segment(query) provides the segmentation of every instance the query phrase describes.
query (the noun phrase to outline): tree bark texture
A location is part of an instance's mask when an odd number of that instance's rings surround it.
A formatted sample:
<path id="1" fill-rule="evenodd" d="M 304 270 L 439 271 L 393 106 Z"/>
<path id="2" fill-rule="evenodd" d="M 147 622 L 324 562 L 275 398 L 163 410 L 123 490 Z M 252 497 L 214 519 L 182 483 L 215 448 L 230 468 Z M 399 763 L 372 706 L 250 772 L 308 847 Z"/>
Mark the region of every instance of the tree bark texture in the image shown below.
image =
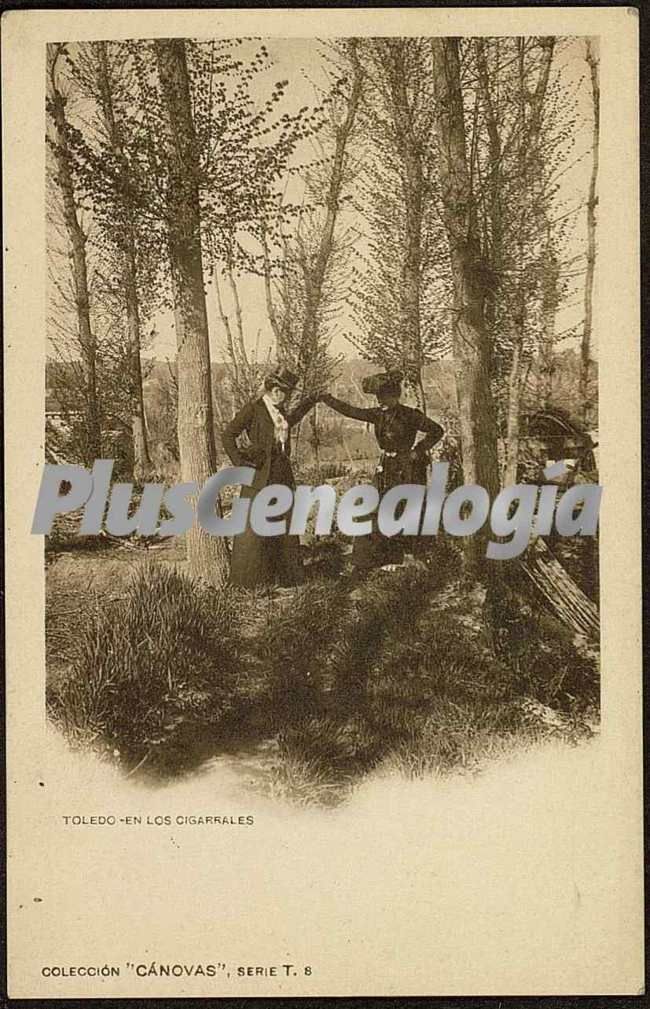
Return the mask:
<path id="1" fill-rule="evenodd" d="M 598 202 L 597 193 L 597 182 L 599 165 L 600 99 L 598 58 L 595 54 L 592 39 L 586 39 L 586 60 L 589 66 L 592 90 L 593 106 L 593 154 L 587 206 L 587 247 L 584 301 L 584 320 L 581 344 L 581 364 L 580 397 L 582 405 L 583 419 L 586 424 L 589 420 L 588 385 L 591 360 L 591 345 L 593 321 L 593 303 L 596 254 L 596 210 Z"/>
<path id="2" fill-rule="evenodd" d="M 86 255 L 86 237 L 80 223 L 75 198 L 65 110 L 65 99 L 57 87 L 55 73 L 55 61 L 51 68 L 50 111 L 54 137 L 53 149 L 56 165 L 56 177 L 62 196 L 64 222 L 70 245 L 79 340 L 84 374 L 84 405 L 87 430 L 87 457 L 85 461 L 90 467 L 102 454 L 101 422 L 97 392 L 96 365 L 97 348 L 90 317 L 90 304 Z"/>
<path id="3" fill-rule="evenodd" d="M 454 38 L 432 39 L 433 72 L 436 106 L 436 129 L 438 138 L 443 211 L 450 252 L 453 282 L 452 337 L 459 411 L 464 482 L 483 486 L 492 496 L 498 493 L 499 483 L 496 416 L 492 393 L 492 348 L 485 316 L 486 298 L 485 272 L 477 233 L 476 206 L 471 186 L 467 157 L 460 75 L 458 40 Z M 478 535 L 469 540 L 479 553 L 483 548 Z"/>
<path id="4" fill-rule="evenodd" d="M 210 356 L 201 244 L 199 194 L 196 174 L 197 146 L 193 122 L 184 42 L 180 39 L 156 40 L 155 47 L 167 122 L 167 150 L 169 163 L 167 222 L 177 344 L 178 406 L 178 434 L 182 481 L 195 481 L 201 486 L 216 470 L 216 458 L 211 390 Z M 223 538 L 210 536 L 195 523 L 186 535 L 190 573 L 213 584 L 223 584 L 228 577 L 229 565 L 227 546 Z"/>

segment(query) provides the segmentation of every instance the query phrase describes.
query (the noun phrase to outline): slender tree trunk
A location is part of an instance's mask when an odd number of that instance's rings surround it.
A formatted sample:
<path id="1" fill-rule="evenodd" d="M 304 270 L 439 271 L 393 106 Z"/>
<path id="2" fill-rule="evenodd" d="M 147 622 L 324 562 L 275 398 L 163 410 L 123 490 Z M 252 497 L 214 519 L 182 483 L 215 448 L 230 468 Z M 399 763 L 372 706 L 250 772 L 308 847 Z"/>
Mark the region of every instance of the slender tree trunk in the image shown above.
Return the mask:
<path id="1" fill-rule="evenodd" d="M 274 334 L 276 347 L 276 359 L 281 360 L 284 356 L 284 336 L 283 327 L 280 323 L 274 302 L 273 295 L 270 257 L 266 230 L 263 223 L 262 241 L 264 281 L 265 289 L 265 297 L 268 317 Z"/>
<path id="2" fill-rule="evenodd" d="M 226 334 L 226 343 L 231 364 L 232 384 L 237 409 L 243 406 L 250 398 L 253 391 L 251 387 L 254 376 L 245 343 L 241 302 L 230 258 L 226 264 L 226 272 L 235 310 L 235 327 L 233 331 L 229 316 L 225 314 L 219 283 L 217 268 L 213 272 L 213 279 L 215 288 L 218 311 Z"/>
<path id="3" fill-rule="evenodd" d="M 129 170 L 124 155 L 122 139 L 115 114 L 110 70 L 106 42 L 96 42 L 98 57 L 98 80 L 102 109 L 112 151 L 120 167 L 120 179 L 123 204 L 118 224 L 120 231 L 118 242 L 122 262 L 121 271 L 126 310 L 131 389 L 131 423 L 134 458 L 134 477 L 136 481 L 144 481 L 151 472 L 151 463 L 148 446 L 142 380 L 141 353 L 141 330 L 137 278 L 137 265 L 136 242 L 129 196 L 132 187 Z"/>
<path id="4" fill-rule="evenodd" d="M 409 144 L 405 150 L 404 165 L 406 180 L 407 200 L 405 217 L 406 245 L 402 276 L 401 299 L 401 321 L 405 345 L 405 373 L 420 400 L 422 385 L 422 364 L 420 318 L 423 208 L 423 177 L 421 159 Z M 419 405 L 424 409 L 426 404 L 422 401 Z"/>
<path id="5" fill-rule="evenodd" d="M 383 44 L 387 48 L 389 72 L 390 112 L 397 141 L 405 202 L 405 240 L 399 296 L 400 314 L 399 322 L 402 340 L 403 367 L 409 384 L 413 389 L 421 407 L 426 408 L 423 395 L 421 334 L 420 319 L 422 271 L 422 236 L 424 205 L 424 176 L 422 151 L 415 134 L 412 111 L 406 86 L 403 48 L 405 44 L 403 40 L 388 40 Z"/>
<path id="6" fill-rule="evenodd" d="M 508 380 L 508 389 L 506 423 L 505 463 L 503 481 L 504 487 L 517 483 L 517 474 L 519 454 L 520 428 L 520 410 L 522 379 L 522 358 L 524 334 L 523 320 L 517 320 Z"/>
<path id="7" fill-rule="evenodd" d="M 584 321 L 581 348 L 580 400 L 582 405 L 583 422 L 588 425 L 589 417 L 589 376 L 591 361 L 591 345 L 593 321 L 593 301 L 596 255 L 596 231 L 597 185 L 599 162 L 599 144 L 600 122 L 599 102 L 600 98 L 598 58 L 594 51 L 592 39 L 586 39 L 586 60 L 589 66 L 592 87 L 593 107 L 593 155 L 587 207 L 587 249 L 584 300 Z"/>
<path id="8" fill-rule="evenodd" d="M 593 321 L 593 303 L 596 257 L 596 209 L 598 204 L 597 189 L 599 161 L 600 108 L 599 66 L 592 39 L 587 38 L 586 43 L 586 60 L 589 66 L 592 90 L 593 110 L 593 155 L 587 206 L 587 248 L 584 302 L 584 321 L 581 348 L 580 395 L 583 423 L 587 429 L 593 419 L 590 415 L 589 381 L 592 361 L 591 348 Z M 585 546 L 584 574 L 588 592 L 593 595 L 598 584 L 598 548 L 596 538 L 587 538 L 588 542 Z"/>
<path id="9" fill-rule="evenodd" d="M 127 314 L 127 330 L 129 342 L 132 403 L 131 429 L 132 433 L 134 458 L 134 479 L 139 482 L 144 482 L 151 475 L 152 467 L 148 444 L 145 414 L 141 359 L 141 332 L 138 297 L 135 279 L 135 261 L 134 250 L 128 250 L 125 255 L 123 275 L 123 284 L 125 293 Z"/>
<path id="10" fill-rule="evenodd" d="M 541 348 L 540 361 L 541 406 L 547 408 L 551 403 L 554 368 L 555 327 L 556 314 L 559 303 L 559 293 L 558 289 L 559 275 L 559 265 L 554 250 L 549 227 L 547 225 L 547 236 L 544 263 L 544 285 L 542 299 L 542 317 L 543 335 Z"/>
<path id="11" fill-rule="evenodd" d="M 474 43 L 478 75 L 479 93 L 483 107 L 488 135 L 489 161 L 489 177 L 487 187 L 487 215 L 489 222 L 489 239 L 483 243 L 489 262 L 490 285 L 486 292 L 485 319 L 491 345 L 493 345 L 497 327 L 499 298 L 502 292 L 501 283 L 503 268 L 503 246 L 504 222 L 502 204 L 502 147 L 499 123 L 500 110 L 491 85 L 485 39 L 476 39 Z M 505 471 L 511 467 L 509 448 L 514 427 L 514 419 L 512 415 L 514 384 L 518 381 L 519 369 L 519 354 L 515 354 L 511 363 L 508 385 L 508 407 L 506 412 Z M 498 52 L 499 39 L 494 41 Z"/>
<path id="12" fill-rule="evenodd" d="M 321 480 L 321 469 L 320 446 L 321 445 L 318 412 L 318 405 L 315 404 L 309 415 L 310 433 L 310 437 L 316 468 L 318 484 Z"/>
<path id="13" fill-rule="evenodd" d="M 449 243 L 453 283 L 453 305 L 452 338 L 459 409 L 464 482 L 483 486 L 494 497 L 499 491 L 496 418 L 491 386 L 492 376 L 492 350 L 485 316 L 486 294 L 477 230 L 476 209 L 467 160 L 457 38 L 432 39 L 433 72 L 436 106 L 436 124 L 439 146 L 443 214 Z M 484 552 L 483 538 L 477 535 L 468 540 L 469 559 L 480 569 Z"/>
<path id="14" fill-rule="evenodd" d="M 303 383 L 305 392 L 318 385 L 318 376 L 313 373 L 313 364 L 318 346 L 318 335 L 324 283 L 334 248 L 334 237 L 344 173 L 347 144 L 354 125 L 362 91 L 364 73 L 358 57 L 355 39 L 348 43 L 348 54 L 353 72 L 352 88 L 348 99 L 346 113 L 342 123 L 335 128 L 335 145 L 326 197 L 326 211 L 313 265 L 305 251 L 301 250 L 301 254 L 304 282 L 305 304 L 298 361 L 299 368 L 305 377 Z M 317 410 L 313 409 L 309 417 L 310 437 L 318 474 L 320 474 L 320 435 Z M 270 283 L 270 270 L 266 267 L 267 305 L 271 304 Z M 270 318 L 279 343 L 280 332 L 274 319 L 275 313 L 269 308 Z M 299 445 L 300 427 L 295 438 L 296 450 Z"/>
<path id="15" fill-rule="evenodd" d="M 238 359 L 229 318 L 225 313 L 222 300 L 217 271 L 215 267 L 213 274 L 213 280 L 218 311 L 226 336 L 228 354 L 235 368 L 238 369 Z"/>
<path id="16" fill-rule="evenodd" d="M 525 253 L 525 227 L 530 205 L 527 139 L 526 134 L 525 68 L 524 63 L 525 39 L 519 37 L 516 41 L 518 51 L 519 93 L 518 161 L 520 212 L 519 225 L 517 229 L 517 256 L 518 288 L 516 292 L 516 307 L 512 321 L 512 343 L 507 386 L 506 417 L 505 460 L 503 471 L 503 486 L 516 483 L 519 451 L 520 409 L 521 391 L 520 378 L 526 331 L 526 301 L 524 290 L 526 268 Z"/>
<path id="17" fill-rule="evenodd" d="M 79 339 L 84 375 L 85 416 L 87 428 L 87 457 L 85 461 L 89 466 L 102 455 L 101 421 L 97 392 L 96 368 L 97 346 L 91 323 L 86 254 L 86 238 L 80 223 L 75 199 L 65 111 L 65 99 L 56 86 L 55 70 L 56 58 L 52 64 L 50 73 L 51 89 L 49 107 L 54 137 L 52 146 L 56 162 L 56 177 L 62 196 L 64 221 L 70 244 Z"/>
<path id="18" fill-rule="evenodd" d="M 526 306 L 525 277 L 526 270 L 525 239 L 526 219 L 545 219 L 542 190 L 543 186 L 540 141 L 544 106 L 554 49 L 554 38 L 545 40 L 538 78 L 534 91 L 529 94 L 525 71 L 525 40 L 521 38 L 517 40 L 518 46 L 520 118 L 518 140 L 518 154 L 522 208 L 519 230 L 518 259 L 519 283 L 516 317 L 513 321 L 513 343 L 508 386 L 506 450 L 506 462 L 504 470 L 504 481 L 506 485 L 516 483 L 519 458 L 521 407 L 523 384 L 522 372 L 526 333 Z M 527 107 L 531 108 L 530 113 L 526 118 Z"/>
<path id="19" fill-rule="evenodd" d="M 245 345 L 241 304 L 238 290 L 233 271 L 232 263 L 229 261 L 227 265 L 227 274 L 235 311 L 237 342 L 238 351 L 243 368 L 248 372 L 249 363 Z"/>
<path id="20" fill-rule="evenodd" d="M 242 369 L 235 344 L 229 317 L 225 312 L 222 299 L 217 268 L 215 266 L 212 275 L 218 311 L 226 337 L 226 347 L 230 365 L 230 384 L 233 400 L 233 406 L 236 411 L 244 405 L 245 399 L 244 388 L 245 384 L 242 375 Z"/>
<path id="21" fill-rule="evenodd" d="M 184 41 L 179 39 L 156 40 L 155 47 L 167 122 L 167 151 L 169 163 L 168 198 L 168 236 L 177 344 L 178 406 L 178 434 L 182 481 L 195 481 L 201 486 L 215 471 L 216 463 L 211 386 L 210 354 L 201 246 L 199 195 L 196 177 L 197 149 L 192 113 Z M 195 522 L 186 536 L 190 573 L 213 584 L 222 584 L 227 580 L 229 566 L 227 546 L 223 538 L 209 536 Z"/>
<path id="22" fill-rule="evenodd" d="M 521 209 L 517 241 L 517 268 L 519 276 L 515 317 L 512 321 L 512 352 L 508 376 L 506 410 L 505 462 L 502 482 L 506 486 L 516 483 L 519 449 L 520 377 L 526 325 L 526 306 L 523 291 L 525 268 L 524 245 L 524 230 L 528 204 L 528 171 L 526 143 L 526 118 L 524 64 L 525 39 L 517 38 L 519 78 L 519 97 L 518 162 Z"/>
<path id="23" fill-rule="evenodd" d="M 349 57 L 353 71 L 353 80 L 344 120 L 336 129 L 335 146 L 326 199 L 326 213 L 313 267 L 306 263 L 302 264 L 305 274 L 305 311 L 301 337 L 302 355 L 305 364 L 312 356 L 316 345 L 324 281 L 333 250 L 335 227 L 339 209 L 339 202 L 343 179 L 346 148 L 355 120 L 361 96 L 363 81 L 363 71 L 356 50 L 356 42 L 352 41 L 348 48 Z"/>
<path id="24" fill-rule="evenodd" d="M 504 481 L 509 484 L 516 481 L 520 440 L 520 420 L 525 341 L 526 299 L 523 286 L 525 273 L 524 232 L 530 218 L 543 215 L 543 196 L 542 165 L 539 147 L 544 101 L 547 91 L 554 48 L 554 38 L 543 40 L 537 81 L 533 92 L 528 89 L 525 73 L 525 41 L 517 39 L 519 82 L 519 120 L 517 136 L 520 179 L 521 211 L 518 230 L 518 253 L 519 291 L 516 297 L 517 306 L 516 317 L 512 321 L 512 355 L 510 360 L 507 387 Z M 490 161 L 487 187 L 490 228 L 489 250 L 491 282 L 487 301 L 486 316 L 490 329 L 493 333 L 497 320 L 497 279 L 503 274 L 504 230 L 501 166 L 503 149 L 500 131 L 500 110 L 498 106 L 498 90 L 490 80 L 485 40 L 478 39 L 475 43 L 479 90 L 487 127 Z M 498 60 L 498 39 L 495 43 Z"/>
<path id="25" fill-rule="evenodd" d="M 504 227 L 501 196 L 502 178 L 502 148 L 499 127 L 499 116 L 500 110 L 492 94 L 484 39 L 475 39 L 475 45 L 478 74 L 479 90 L 485 113 L 488 136 L 489 152 L 489 168 L 488 199 L 490 228 L 489 257 L 492 282 L 486 298 L 486 321 L 493 337 L 497 319 L 497 299 L 500 292 L 499 284 L 503 267 L 503 233 Z M 494 41 L 498 52 L 499 39 Z"/>

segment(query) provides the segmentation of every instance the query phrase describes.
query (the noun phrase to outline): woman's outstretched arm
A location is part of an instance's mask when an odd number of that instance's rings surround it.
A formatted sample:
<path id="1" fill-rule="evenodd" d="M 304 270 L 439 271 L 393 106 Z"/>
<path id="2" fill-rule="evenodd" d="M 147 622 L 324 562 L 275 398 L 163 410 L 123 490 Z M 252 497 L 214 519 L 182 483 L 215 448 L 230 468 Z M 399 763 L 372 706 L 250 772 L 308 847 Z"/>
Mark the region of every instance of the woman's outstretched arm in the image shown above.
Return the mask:
<path id="1" fill-rule="evenodd" d="M 290 428 L 298 424 L 309 411 L 319 400 L 319 396 L 312 396 L 305 399 L 301 402 L 292 410 L 287 415 L 287 421 Z"/>
<path id="2" fill-rule="evenodd" d="M 322 395 L 322 401 L 337 412 L 350 418 L 366 422 L 371 423 L 376 419 L 377 412 L 377 408 L 365 408 L 354 406 L 327 394 Z"/>

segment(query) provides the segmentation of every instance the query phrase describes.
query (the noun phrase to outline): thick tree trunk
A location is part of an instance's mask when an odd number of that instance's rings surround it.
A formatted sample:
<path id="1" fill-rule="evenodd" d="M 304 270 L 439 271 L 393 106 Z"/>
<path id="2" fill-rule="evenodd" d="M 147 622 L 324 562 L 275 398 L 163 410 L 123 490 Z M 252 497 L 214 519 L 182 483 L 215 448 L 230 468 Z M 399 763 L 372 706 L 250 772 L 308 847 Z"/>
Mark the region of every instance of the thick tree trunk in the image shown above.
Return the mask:
<path id="1" fill-rule="evenodd" d="M 106 42 L 98 42 L 98 80 L 101 103 L 111 149 L 120 167 L 120 188 L 124 202 L 118 223 L 120 233 L 117 240 L 122 261 L 122 282 L 126 308 L 131 390 L 131 420 L 134 460 L 133 476 L 136 481 L 145 481 L 151 471 L 151 462 L 148 449 L 142 380 L 141 353 L 141 332 L 137 278 L 137 266 L 136 243 L 129 197 L 131 186 L 128 166 L 125 159 L 120 131 L 115 114 L 110 70 Z"/>
<path id="2" fill-rule="evenodd" d="M 485 292 L 479 279 L 473 275 L 476 265 L 467 249 L 457 248 L 452 255 L 453 283 L 453 307 L 454 317 L 452 338 L 460 418 L 463 471 L 465 482 L 482 486 L 495 496 L 498 492 L 499 484 L 496 417 L 491 387 L 492 371 L 492 357 L 484 319 Z"/>
<path id="3" fill-rule="evenodd" d="M 477 233 L 475 204 L 467 161 L 458 49 L 458 40 L 454 38 L 432 39 L 433 73 L 436 104 L 436 129 L 438 135 L 443 212 L 449 244 L 453 283 L 453 310 L 452 337 L 460 420 L 461 443 L 464 479 L 467 484 L 479 484 L 495 497 L 499 489 L 496 418 L 491 386 L 492 374 L 492 350 L 485 317 L 486 295 L 481 255 Z M 480 567 L 484 551 L 482 537 L 478 535 L 469 539 L 470 560 Z"/>
<path id="4" fill-rule="evenodd" d="M 156 40 L 155 47 L 167 122 L 167 149 L 169 164 L 167 223 L 177 345 L 178 405 L 178 433 L 182 481 L 195 481 L 201 486 L 216 470 L 216 459 L 211 391 L 210 354 L 201 247 L 199 196 L 196 175 L 197 154 L 184 44 L 180 39 Z M 227 547 L 224 538 L 209 536 L 195 523 L 186 536 L 190 573 L 213 584 L 224 584 L 229 568 Z"/>
<path id="5" fill-rule="evenodd" d="M 79 339 L 84 375 L 85 418 L 87 427 L 86 464 L 90 465 L 102 455 L 101 425 L 97 391 L 96 368 L 97 346 L 91 324 L 86 255 L 86 237 L 80 224 L 75 200 L 65 112 L 65 99 L 56 86 L 54 64 L 51 68 L 51 89 L 49 106 L 54 137 L 53 149 L 56 162 L 56 177 L 62 196 L 64 221 L 70 244 Z"/>
<path id="6" fill-rule="evenodd" d="M 593 321 L 593 301 L 596 255 L 596 209 L 598 202 L 596 191 L 599 165 L 599 140 L 600 124 L 599 101 L 599 78 L 598 59 L 594 51 L 592 40 L 586 39 L 586 60 L 589 66 L 592 87 L 593 107 L 593 150 L 592 167 L 587 205 L 587 249 L 584 300 L 584 320 L 581 347 L 581 362 L 580 395 L 582 406 L 583 421 L 588 424 L 589 416 L 589 402 L 588 389 L 591 358 L 591 344 Z"/>

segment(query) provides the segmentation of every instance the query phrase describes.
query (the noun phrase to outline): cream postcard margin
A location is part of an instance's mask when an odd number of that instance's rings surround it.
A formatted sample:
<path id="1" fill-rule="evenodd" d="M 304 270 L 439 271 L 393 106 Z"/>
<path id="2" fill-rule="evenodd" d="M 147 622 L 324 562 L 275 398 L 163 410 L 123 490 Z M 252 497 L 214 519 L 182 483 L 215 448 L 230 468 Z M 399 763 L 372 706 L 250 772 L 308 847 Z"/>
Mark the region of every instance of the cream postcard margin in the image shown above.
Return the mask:
<path id="1" fill-rule="evenodd" d="M 5 289 L 6 546 L 9 992 L 12 997 L 41 997 L 545 994 L 637 994 L 643 987 L 639 301 L 638 100 L 638 18 L 635 8 L 555 8 L 281 10 L 87 10 L 8 12 L 2 18 L 2 60 Z M 72 764 L 45 724 L 43 540 L 29 532 L 43 465 L 45 329 L 44 142 L 45 45 L 58 40 L 175 36 L 314 37 L 370 35 L 595 35 L 601 39 L 601 120 L 597 325 L 599 336 L 601 517 L 602 729 L 598 744 L 565 764 L 560 802 L 556 774 L 532 763 L 489 777 L 478 809 L 470 785 L 441 787 L 440 796 L 423 787 L 369 791 L 346 811 L 291 813 L 263 804 L 206 792 L 204 785 L 138 791 L 88 765 Z M 106 832 L 65 826 L 63 815 L 112 813 L 255 812 L 256 828 L 245 836 L 197 830 L 170 836 L 118 827 Z M 132 965 L 164 964 L 295 965 L 281 976 L 139 976 Z M 97 977 L 45 977 L 43 966 L 97 966 Z"/>

